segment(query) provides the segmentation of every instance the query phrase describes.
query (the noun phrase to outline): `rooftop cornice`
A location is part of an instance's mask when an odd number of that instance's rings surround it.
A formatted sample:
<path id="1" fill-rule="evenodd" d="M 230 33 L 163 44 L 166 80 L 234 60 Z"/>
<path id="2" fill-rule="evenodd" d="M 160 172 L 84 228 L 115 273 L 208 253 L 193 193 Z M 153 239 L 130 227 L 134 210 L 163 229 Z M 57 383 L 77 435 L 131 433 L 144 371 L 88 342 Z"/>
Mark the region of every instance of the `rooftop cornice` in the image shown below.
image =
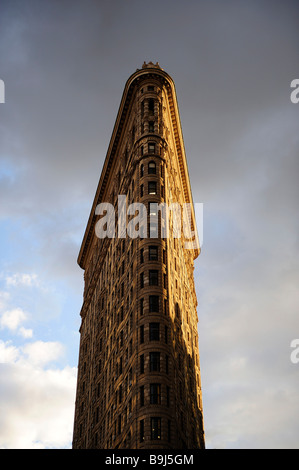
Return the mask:
<path id="1" fill-rule="evenodd" d="M 78 263 L 81 268 L 85 269 L 85 263 L 91 241 L 95 235 L 94 229 L 96 221 L 95 208 L 102 200 L 119 143 L 133 93 L 135 89 L 141 82 L 147 78 L 158 78 L 166 86 L 169 102 L 178 158 L 184 190 L 185 201 L 191 203 L 191 210 L 192 228 L 196 230 L 195 218 L 188 172 L 183 139 L 174 81 L 158 64 L 155 65 L 149 61 L 148 65 L 144 63 L 142 69 L 137 69 L 128 79 L 125 85 L 117 116 L 108 148 L 102 171 L 85 231 L 78 258 Z M 198 256 L 200 249 L 194 249 L 194 259 Z"/>

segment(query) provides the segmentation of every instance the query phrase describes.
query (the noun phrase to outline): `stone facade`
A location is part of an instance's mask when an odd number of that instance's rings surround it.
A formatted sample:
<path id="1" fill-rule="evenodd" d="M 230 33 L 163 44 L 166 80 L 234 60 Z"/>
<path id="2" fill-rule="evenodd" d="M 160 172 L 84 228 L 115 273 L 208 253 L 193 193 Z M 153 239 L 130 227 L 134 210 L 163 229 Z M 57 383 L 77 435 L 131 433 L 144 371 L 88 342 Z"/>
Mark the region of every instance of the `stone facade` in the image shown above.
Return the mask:
<path id="1" fill-rule="evenodd" d="M 81 313 L 82 317 L 73 443 L 73 448 L 132 449 L 191 449 L 204 448 L 204 438 L 197 324 L 197 302 L 193 278 L 194 260 L 199 254 L 199 248 L 185 250 L 183 238 L 172 237 L 173 217 L 170 213 L 170 237 L 161 238 L 161 218 L 155 236 L 131 238 L 119 229 L 114 238 L 97 238 L 95 230 L 99 216 L 95 215 L 95 209 L 102 201 L 113 204 L 117 213 L 118 195 L 126 195 L 126 203 L 141 202 L 148 208 L 150 203 L 191 203 L 191 221 L 194 217 L 191 193 L 174 84 L 172 78 L 158 65 L 150 62 L 134 73 L 127 81 L 77 263 L 84 269 L 84 298 Z"/>

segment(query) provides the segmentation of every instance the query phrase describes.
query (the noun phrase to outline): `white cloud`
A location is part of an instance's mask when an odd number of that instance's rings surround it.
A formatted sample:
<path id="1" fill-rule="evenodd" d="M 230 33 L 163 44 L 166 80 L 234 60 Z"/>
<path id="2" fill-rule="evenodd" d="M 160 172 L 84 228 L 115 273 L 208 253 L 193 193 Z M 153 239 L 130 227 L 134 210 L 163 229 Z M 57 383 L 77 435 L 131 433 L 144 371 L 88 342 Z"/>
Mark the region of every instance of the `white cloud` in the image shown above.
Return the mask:
<path id="1" fill-rule="evenodd" d="M 36 367 L 35 353 L 43 356 L 39 364 L 45 363 L 62 353 L 63 349 L 59 343 L 43 343 L 39 341 L 18 349 L 9 343 L 0 342 L 0 359 L 4 359 L 8 363 L 0 365 L 0 448 L 10 449 L 62 448 L 71 446 L 75 394 L 76 380 L 76 369 L 67 366 L 62 369 L 55 369 Z M 56 347 L 56 354 L 53 352 Z"/>
<path id="2" fill-rule="evenodd" d="M 18 348 L 15 347 L 10 344 L 10 342 L 5 342 L 1 340 L 0 341 L 0 363 L 14 363 L 19 357 L 19 352 Z"/>
<path id="3" fill-rule="evenodd" d="M 11 276 L 7 276 L 6 278 L 6 282 L 7 286 L 16 286 L 21 285 L 30 287 L 35 286 L 39 286 L 39 282 L 36 274 L 16 273 Z"/>
<path id="4" fill-rule="evenodd" d="M 48 363 L 56 360 L 64 353 L 64 348 L 62 344 L 58 342 L 49 342 L 37 341 L 32 343 L 26 344 L 22 349 L 23 353 L 27 356 L 28 360 L 32 365 L 37 366 L 43 366 Z"/>
<path id="5" fill-rule="evenodd" d="M 26 320 L 27 316 L 24 311 L 20 308 L 16 308 L 11 310 L 5 311 L 2 315 L 0 319 L 0 327 L 4 328 L 5 327 L 13 331 L 14 331 L 19 327 L 20 323 L 21 323 Z"/>
<path id="6" fill-rule="evenodd" d="M 32 338 L 33 334 L 33 330 L 31 329 L 27 329 L 23 327 L 20 327 L 18 331 L 18 334 L 22 336 L 22 337 L 26 339 L 28 338 Z"/>

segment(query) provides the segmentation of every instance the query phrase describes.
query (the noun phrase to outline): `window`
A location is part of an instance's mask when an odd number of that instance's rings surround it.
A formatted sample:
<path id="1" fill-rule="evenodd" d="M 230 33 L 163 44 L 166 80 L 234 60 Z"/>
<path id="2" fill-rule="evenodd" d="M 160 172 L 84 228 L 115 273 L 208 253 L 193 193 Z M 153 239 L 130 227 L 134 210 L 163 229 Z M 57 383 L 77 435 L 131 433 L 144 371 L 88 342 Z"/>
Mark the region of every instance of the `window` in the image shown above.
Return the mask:
<path id="1" fill-rule="evenodd" d="M 140 326 L 140 344 L 144 343 L 144 326 L 142 326 L 144 325 Z"/>
<path id="2" fill-rule="evenodd" d="M 149 312 L 159 312 L 159 296 L 154 295 L 150 295 L 149 298 Z"/>
<path id="3" fill-rule="evenodd" d="M 155 143 L 149 143 L 148 146 L 148 153 L 155 153 Z"/>
<path id="4" fill-rule="evenodd" d="M 140 287 L 143 288 L 144 286 L 144 275 L 143 271 L 140 275 Z"/>
<path id="5" fill-rule="evenodd" d="M 144 248 L 140 249 L 140 263 L 142 264 L 144 261 L 144 249 L 142 249 Z"/>
<path id="6" fill-rule="evenodd" d="M 171 406 L 170 405 L 170 388 L 168 385 L 166 388 L 167 396 L 166 394 L 167 398 L 167 407 Z"/>
<path id="7" fill-rule="evenodd" d="M 150 404 L 161 404 L 161 384 L 155 383 L 151 384 L 150 385 Z"/>
<path id="8" fill-rule="evenodd" d="M 144 166 L 142 163 L 140 166 L 140 177 L 143 177 L 144 175 Z M 143 145 L 141 148 L 141 155 L 143 155 Z"/>
<path id="9" fill-rule="evenodd" d="M 172 441 L 171 440 L 171 420 L 168 420 L 168 442 Z"/>
<path id="10" fill-rule="evenodd" d="M 150 85 L 148 87 L 148 91 L 154 91 L 154 86 Z"/>
<path id="11" fill-rule="evenodd" d="M 144 300 L 142 297 L 140 300 L 140 315 L 143 315 L 144 311 Z"/>
<path id="12" fill-rule="evenodd" d="M 157 286 L 158 284 L 158 270 L 150 270 L 149 273 L 149 285 L 153 286 Z"/>
<path id="13" fill-rule="evenodd" d="M 148 167 L 148 174 L 156 174 L 156 163 L 154 161 L 150 161 L 152 162 L 149 162 Z"/>
<path id="14" fill-rule="evenodd" d="M 148 125 L 149 123 L 149 132 L 154 132 L 154 122 L 153 121 L 149 121 Z"/>
<path id="15" fill-rule="evenodd" d="M 157 185 L 156 181 L 149 181 L 148 186 L 148 194 L 157 194 Z"/>
<path id="16" fill-rule="evenodd" d="M 149 202 L 148 207 L 150 217 L 154 217 L 153 218 L 158 216 L 158 204 L 154 202 Z"/>
<path id="17" fill-rule="evenodd" d="M 140 357 L 140 374 L 143 374 L 144 372 L 144 355 L 143 353 Z"/>
<path id="18" fill-rule="evenodd" d="M 139 428 L 140 442 L 143 442 L 144 440 L 144 419 L 143 419 L 141 420 L 140 421 Z"/>
<path id="19" fill-rule="evenodd" d="M 159 372 L 160 370 L 160 353 L 158 352 L 150 352 L 150 372 L 155 372 L 155 371 Z"/>
<path id="20" fill-rule="evenodd" d="M 156 246 L 149 246 L 149 260 L 152 261 L 158 260 L 158 247 Z"/>
<path id="21" fill-rule="evenodd" d="M 153 113 L 154 111 L 154 99 L 152 98 L 151 97 L 148 101 L 148 107 L 149 113 Z"/>
<path id="22" fill-rule="evenodd" d="M 154 440 L 160 440 L 161 438 L 161 418 L 159 417 L 155 417 L 151 418 L 151 439 Z"/>
<path id="23" fill-rule="evenodd" d="M 167 375 L 169 372 L 169 357 L 167 354 L 165 357 L 165 369 Z"/>
<path id="24" fill-rule="evenodd" d="M 160 339 L 160 324 L 158 323 L 150 323 L 149 326 L 149 337 L 150 341 L 159 341 Z"/>
<path id="25" fill-rule="evenodd" d="M 140 406 L 144 406 L 144 386 L 140 386 Z"/>
<path id="26" fill-rule="evenodd" d="M 144 190 L 144 186 L 142 184 L 140 187 L 140 197 L 143 197 Z"/>

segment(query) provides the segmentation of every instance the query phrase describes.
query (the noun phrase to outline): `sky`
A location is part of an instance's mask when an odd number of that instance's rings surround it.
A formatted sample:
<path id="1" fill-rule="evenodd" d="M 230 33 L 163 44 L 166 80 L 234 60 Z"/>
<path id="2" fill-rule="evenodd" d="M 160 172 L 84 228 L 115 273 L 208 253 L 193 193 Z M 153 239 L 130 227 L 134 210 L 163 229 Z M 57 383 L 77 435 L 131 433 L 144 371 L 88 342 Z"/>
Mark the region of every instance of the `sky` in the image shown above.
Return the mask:
<path id="1" fill-rule="evenodd" d="M 299 6 L 297 1 L 255 0 L 154 0 L 147 2 L 140 0 L 0 0 L 0 79 L 5 83 L 5 102 L 0 105 L 0 448 L 71 449 L 79 342 L 80 313 L 83 291 L 83 272 L 77 264 L 77 258 L 126 80 L 145 61 L 157 62 L 175 81 L 194 202 L 203 203 L 203 250 L 195 262 L 195 278 L 198 301 L 198 324 L 206 447 L 210 449 L 299 448 L 299 363 L 291 361 L 291 342 L 299 337 L 298 303 L 299 267 L 298 211 L 299 189 L 299 105 L 290 100 L 292 80 L 299 79 Z"/>

